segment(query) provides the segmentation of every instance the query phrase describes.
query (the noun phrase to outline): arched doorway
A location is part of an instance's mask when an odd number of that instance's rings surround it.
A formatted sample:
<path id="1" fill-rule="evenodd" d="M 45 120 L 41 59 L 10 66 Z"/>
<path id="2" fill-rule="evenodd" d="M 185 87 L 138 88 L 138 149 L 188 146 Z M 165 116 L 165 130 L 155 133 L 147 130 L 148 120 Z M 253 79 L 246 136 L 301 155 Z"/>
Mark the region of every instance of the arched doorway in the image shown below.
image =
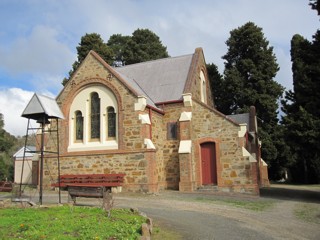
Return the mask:
<path id="1" fill-rule="evenodd" d="M 200 145 L 201 151 L 201 157 L 202 177 L 202 185 L 216 185 L 217 183 L 217 176 L 216 155 L 216 147 L 214 142 L 205 142 L 207 143 L 203 143 Z"/>

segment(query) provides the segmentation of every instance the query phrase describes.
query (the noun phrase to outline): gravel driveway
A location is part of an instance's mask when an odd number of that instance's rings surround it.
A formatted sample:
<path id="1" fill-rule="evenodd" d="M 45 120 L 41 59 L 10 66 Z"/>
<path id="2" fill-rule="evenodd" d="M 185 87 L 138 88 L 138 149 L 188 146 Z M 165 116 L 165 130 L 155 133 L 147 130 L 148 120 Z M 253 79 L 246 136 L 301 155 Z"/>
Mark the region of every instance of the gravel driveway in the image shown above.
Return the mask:
<path id="1" fill-rule="evenodd" d="M 262 197 L 250 197 L 241 195 L 235 196 L 230 196 L 205 193 L 182 193 L 175 191 L 165 191 L 158 194 L 147 194 L 125 193 L 114 194 L 115 203 L 116 207 L 121 207 L 136 208 L 145 213 L 154 220 L 156 225 L 166 228 L 178 233 L 182 239 L 194 240 L 199 239 L 203 240 L 210 239 L 222 240 L 227 239 L 262 239 L 297 239 L 301 240 L 305 239 L 320 240 L 320 187 L 316 188 L 311 191 L 302 188 L 296 189 L 286 188 L 284 189 L 280 186 L 274 186 L 261 192 Z M 239 199 L 244 202 L 272 202 L 272 206 L 262 211 L 255 211 L 237 207 L 226 203 L 230 200 L 233 201 Z M 303 205 L 314 209 L 319 214 L 315 222 L 307 222 L 296 217 L 294 210 Z M 44 204 L 56 203 L 58 200 L 57 193 L 51 192 L 45 192 L 43 199 Z M 102 202 L 96 199 L 80 198 L 76 201 L 80 204 L 98 205 Z M 63 191 L 62 198 L 62 203 L 67 203 L 67 195 Z M 37 200 L 37 196 L 33 195 L 35 203 Z M 1 194 L 0 198 L 6 197 Z"/>
<path id="2" fill-rule="evenodd" d="M 223 204 L 223 201 L 228 201 L 230 197 L 207 194 L 187 194 L 183 193 L 166 191 L 157 195 L 148 195 L 144 196 L 119 194 L 116 198 L 116 205 L 122 207 L 131 207 L 138 208 L 163 226 L 167 227 L 179 233 L 183 239 L 199 239 L 203 240 L 208 239 L 215 239 L 219 240 L 230 239 L 309 239 L 320 240 L 320 224 L 307 222 L 299 219 L 294 215 L 294 209 L 302 203 L 301 201 L 287 199 L 263 198 L 247 197 L 239 196 L 244 201 L 272 201 L 273 205 L 269 208 L 260 212 L 231 206 L 227 204 Z M 320 197 L 318 202 L 311 202 L 305 203 L 317 208 L 320 214 Z M 202 200 L 209 200 L 204 202 L 199 200 L 199 195 Z M 217 199 L 222 202 L 216 203 Z"/>

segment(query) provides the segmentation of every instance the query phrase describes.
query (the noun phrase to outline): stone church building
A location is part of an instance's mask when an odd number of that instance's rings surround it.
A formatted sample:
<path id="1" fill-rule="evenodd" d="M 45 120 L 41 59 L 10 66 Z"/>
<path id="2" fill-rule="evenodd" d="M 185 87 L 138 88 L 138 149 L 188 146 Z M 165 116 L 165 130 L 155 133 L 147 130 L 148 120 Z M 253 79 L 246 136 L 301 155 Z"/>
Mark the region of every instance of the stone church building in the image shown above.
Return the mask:
<path id="1" fill-rule="evenodd" d="M 134 191 L 157 192 L 167 188 L 186 192 L 199 190 L 209 186 L 214 191 L 259 194 L 259 187 L 268 184 L 267 168 L 260 156 L 260 143 L 257 137 L 257 125 L 254 107 L 248 114 L 226 116 L 216 110 L 209 84 L 204 55 L 201 48 L 197 48 L 193 54 L 162 59 L 115 68 L 109 65 L 95 52 L 91 51 L 57 97 L 57 102 L 66 118 L 59 120 L 60 148 L 60 164 L 61 174 L 126 173 L 123 191 Z M 44 170 L 44 183 L 48 186 L 57 180 L 58 172 L 57 158 L 46 156 Z"/>

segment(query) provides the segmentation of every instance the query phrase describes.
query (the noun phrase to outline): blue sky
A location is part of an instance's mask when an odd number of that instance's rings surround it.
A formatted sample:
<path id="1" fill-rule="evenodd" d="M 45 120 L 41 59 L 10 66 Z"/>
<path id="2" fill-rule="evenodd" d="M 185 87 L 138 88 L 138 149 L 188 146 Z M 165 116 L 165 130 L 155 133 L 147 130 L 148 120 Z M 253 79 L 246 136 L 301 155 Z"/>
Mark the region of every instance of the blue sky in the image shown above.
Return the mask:
<path id="1" fill-rule="evenodd" d="M 230 31 L 241 26 L 250 20 L 262 28 L 265 36 L 274 50 L 280 68 L 276 80 L 288 89 L 292 87 L 292 78 L 290 56 L 290 41 L 293 35 L 297 33 L 310 40 L 319 27 L 319 17 L 308 6 L 308 0 L 235 0 L 231 1 L 211 0 L 200 0 L 196 1 L 186 0 L 119 0 L 115 1 L 99 0 L 0 0 L 0 67 L 0 113 L 4 114 L 5 129 L 13 135 L 24 135 L 26 130 L 26 120 L 20 117 L 24 108 L 32 96 L 34 92 L 54 97 L 62 90 L 61 80 L 67 75 L 77 57 L 76 48 L 83 34 L 95 32 L 99 33 L 106 42 L 112 34 L 130 35 L 138 28 L 147 28 L 156 33 L 167 48 L 170 56 L 176 56 L 193 53 L 198 46 L 203 48 L 207 63 L 215 63 L 222 74 L 224 67 L 221 57 L 227 52 L 226 41 L 230 35 Z"/>

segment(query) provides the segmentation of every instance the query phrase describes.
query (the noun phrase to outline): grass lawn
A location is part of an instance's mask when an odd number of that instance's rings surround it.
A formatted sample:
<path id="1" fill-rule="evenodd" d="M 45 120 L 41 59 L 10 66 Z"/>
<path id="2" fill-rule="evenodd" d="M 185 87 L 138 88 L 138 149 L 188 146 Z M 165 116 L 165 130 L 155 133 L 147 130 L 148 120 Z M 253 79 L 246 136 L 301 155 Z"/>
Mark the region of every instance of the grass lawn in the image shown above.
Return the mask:
<path id="1" fill-rule="evenodd" d="M 106 212 L 99 208 L 85 207 L 57 206 L 59 207 L 41 208 L 8 208 L 0 209 L 0 239 L 66 239 L 64 240 L 73 239 L 138 239 L 141 235 L 141 224 L 147 220 L 143 217 L 126 209 L 113 209 L 111 217 L 109 219 Z"/>

